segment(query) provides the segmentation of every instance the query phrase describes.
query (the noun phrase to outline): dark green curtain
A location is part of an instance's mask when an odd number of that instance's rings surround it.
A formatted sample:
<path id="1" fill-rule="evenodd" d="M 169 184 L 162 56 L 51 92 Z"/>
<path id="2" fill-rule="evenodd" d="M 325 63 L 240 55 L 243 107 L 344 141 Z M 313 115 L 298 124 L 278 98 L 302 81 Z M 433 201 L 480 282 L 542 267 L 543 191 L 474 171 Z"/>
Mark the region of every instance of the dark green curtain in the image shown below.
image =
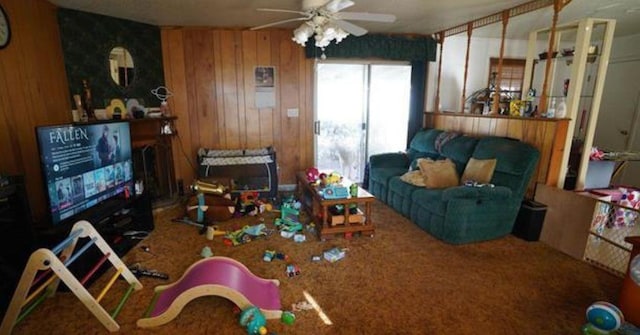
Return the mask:
<path id="1" fill-rule="evenodd" d="M 437 42 L 430 37 L 423 36 L 415 37 L 368 34 L 360 37 L 349 36 L 339 44 L 331 43 L 324 51 L 327 58 L 351 58 L 368 59 L 372 58 L 390 60 L 410 61 L 412 66 L 411 81 L 411 92 L 409 121 L 407 137 L 407 146 L 415 134 L 422 128 L 423 110 L 425 99 L 425 93 L 427 66 L 427 61 L 435 61 Z M 323 50 L 314 46 L 313 38 L 306 43 L 306 57 L 311 58 L 319 58 L 323 54 Z"/>
<path id="2" fill-rule="evenodd" d="M 329 58 L 376 58 L 390 60 L 417 61 L 435 61 L 437 43 L 433 38 L 426 36 L 415 36 L 417 37 L 374 34 L 368 34 L 361 37 L 349 36 L 338 44 L 332 43 L 324 49 L 324 54 Z M 323 52 L 320 48 L 315 47 L 313 37 L 306 43 L 306 54 L 307 58 L 320 58 Z"/>
<path id="3" fill-rule="evenodd" d="M 416 133 L 422 128 L 425 99 L 426 76 L 427 70 L 427 61 L 412 61 L 411 64 L 412 68 L 411 75 L 410 111 L 409 114 L 407 140 L 407 148 L 409 147 L 409 143 Z"/>

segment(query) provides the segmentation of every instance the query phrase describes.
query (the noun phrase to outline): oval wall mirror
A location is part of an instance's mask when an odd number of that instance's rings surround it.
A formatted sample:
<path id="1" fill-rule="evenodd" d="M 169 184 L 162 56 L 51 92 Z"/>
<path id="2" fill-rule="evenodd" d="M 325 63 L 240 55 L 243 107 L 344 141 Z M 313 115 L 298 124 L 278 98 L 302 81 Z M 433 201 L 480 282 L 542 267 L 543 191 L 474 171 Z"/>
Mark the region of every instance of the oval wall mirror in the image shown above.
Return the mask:
<path id="1" fill-rule="evenodd" d="M 110 51 L 109 58 L 109 69 L 111 77 L 116 84 L 122 87 L 127 87 L 134 81 L 134 61 L 127 49 L 123 47 L 117 46 Z"/>

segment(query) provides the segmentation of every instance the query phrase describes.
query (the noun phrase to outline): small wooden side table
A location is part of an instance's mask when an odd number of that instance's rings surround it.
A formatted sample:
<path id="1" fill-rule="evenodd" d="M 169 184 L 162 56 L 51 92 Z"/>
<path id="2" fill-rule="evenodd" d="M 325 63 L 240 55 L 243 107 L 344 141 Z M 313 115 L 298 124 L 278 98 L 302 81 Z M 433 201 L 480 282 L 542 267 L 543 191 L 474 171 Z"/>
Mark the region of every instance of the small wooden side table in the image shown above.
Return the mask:
<path id="1" fill-rule="evenodd" d="M 371 204 L 375 201 L 375 197 L 364 189 L 358 187 L 358 193 L 357 197 L 350 197 L 342 199 L 324 199 L 321 193 L 321 189 L 307 182 L 305 172 L 298 172 L 296 175 L 297 187 L 296 192 L 299 199 L 315 223 L 318 230 L 320 240 L 324 241 L 329 238 L 331 238 L 336 234 L 354 233 L 359 232 L 373 237 L 375 230 L 374 224 L 371 215 Z M 330 214 L 329 207 L 340 205 L 344 206 L 342 223 L 338 224 L 332 223 L 328 220 Z M 352 223 L 349 216 L 349 210 L 352 203 L 364 207 L 363 219 Z"/>

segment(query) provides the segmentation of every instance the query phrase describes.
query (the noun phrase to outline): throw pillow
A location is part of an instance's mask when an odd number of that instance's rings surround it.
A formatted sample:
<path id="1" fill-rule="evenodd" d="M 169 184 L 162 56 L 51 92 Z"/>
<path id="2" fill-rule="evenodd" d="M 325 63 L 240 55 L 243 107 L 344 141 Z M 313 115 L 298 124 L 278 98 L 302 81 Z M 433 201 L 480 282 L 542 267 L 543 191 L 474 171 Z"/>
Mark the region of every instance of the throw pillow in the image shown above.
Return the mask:
<path id="1" fill-rule="evenodd" d="M 423 177 L 421 171 L 417 170 L 413 170 L 415 171 L 410 171 L 404 174 L 400 177 L 401 180 L 407 183 L 417 186 L 423 187 L 425 186 Z"/>
<path id="2" fill-rule="evenodd" d="M 461 181 L 464 182 L 471 180 L 482 184 L 490 183 L 496 166 L 497 160 L 493 159 L 479 160 L 471 157 L 466 166 L 462 176 Z"/>
<path id="3" fill-rule="evenodd" d="M 451 187 L 459 185 L 459 180 L 455 165 L 450 159 L 434 161 L 430 159 L 425 159 L 420 161 L 419 162 L 419 167 L 424 179 L 424 183 L 426 187 L 435 189 Z"/>

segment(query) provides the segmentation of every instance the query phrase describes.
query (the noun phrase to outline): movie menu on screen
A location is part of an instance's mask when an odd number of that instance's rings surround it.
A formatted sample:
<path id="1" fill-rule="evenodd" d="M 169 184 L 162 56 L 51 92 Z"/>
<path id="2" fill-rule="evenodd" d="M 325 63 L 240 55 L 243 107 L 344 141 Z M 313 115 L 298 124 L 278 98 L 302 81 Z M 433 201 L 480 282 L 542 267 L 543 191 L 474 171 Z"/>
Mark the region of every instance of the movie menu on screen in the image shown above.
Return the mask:
<path id="1" fill-rule="evenodd" d="M 131 185 L 132 175 L 131 147 L 130 142 L 129 125 L 125 123 L 110 123 L 106 124 L 78 125 L 61 127 L 51 127 L 38 130 L 41 154 L 43 161 L 48 187 L 51 211 L 56 222 L 78 213 L 104 200 L 122 192 Z"/>

